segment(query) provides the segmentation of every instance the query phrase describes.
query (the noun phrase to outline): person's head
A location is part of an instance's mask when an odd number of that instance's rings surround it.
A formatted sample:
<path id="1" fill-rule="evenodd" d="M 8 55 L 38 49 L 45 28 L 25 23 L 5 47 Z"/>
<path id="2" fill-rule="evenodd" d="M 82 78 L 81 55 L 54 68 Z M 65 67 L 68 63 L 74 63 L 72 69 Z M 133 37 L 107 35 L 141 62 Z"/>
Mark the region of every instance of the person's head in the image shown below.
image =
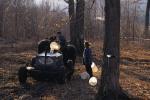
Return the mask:
<path id="1" fill-rule="evenodd" d="M 61 35 L 62 34 L 59 30 L 59 32 L 57 32 L 57 35 Z"/>
<path id="2" fill-rule="evenodd" d="M 84 47 L 87 48 L 89 48 L 90 45 L 88 41 L 85 41 L 84 43 Z"/>
<path id="3" fill-rule="evenodd" d="M 56 40 L 56 36 L 52 36 L 48 39 L 51 41 L 55 41 Z"/>

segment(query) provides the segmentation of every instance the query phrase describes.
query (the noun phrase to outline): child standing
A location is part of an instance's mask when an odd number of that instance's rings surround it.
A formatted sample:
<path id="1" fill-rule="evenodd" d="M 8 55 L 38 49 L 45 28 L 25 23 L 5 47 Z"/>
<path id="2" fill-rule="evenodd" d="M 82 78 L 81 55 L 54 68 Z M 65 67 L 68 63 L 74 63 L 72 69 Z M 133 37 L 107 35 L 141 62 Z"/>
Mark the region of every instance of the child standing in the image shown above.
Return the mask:
<path id="1" fill-rule="evenodd" d="M 83 64 L 85 65 L 87 73 L 90 75 L 91 78 L 93 75 L 91 66 L 92 62 L 92 52 L 90 47 L 89 48 L 90 45 L 88 44 L 90 43 L 86 41 L 84 44 L 85 49 L 84 47 L 83 58 Z"/>

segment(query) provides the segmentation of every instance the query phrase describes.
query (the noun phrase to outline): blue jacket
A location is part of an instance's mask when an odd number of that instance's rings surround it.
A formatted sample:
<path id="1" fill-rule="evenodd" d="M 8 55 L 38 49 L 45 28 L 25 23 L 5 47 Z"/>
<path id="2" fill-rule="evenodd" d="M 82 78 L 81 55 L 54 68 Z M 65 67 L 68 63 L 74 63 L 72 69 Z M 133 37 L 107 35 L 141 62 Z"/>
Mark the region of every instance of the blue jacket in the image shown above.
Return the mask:
<path id="1" fill-rule="evenodd" d="M 83 64 L 87 65 L 91 65 L 92 63 L 92 52 L 90 48 L 85 48 L 83 54 Z"/>

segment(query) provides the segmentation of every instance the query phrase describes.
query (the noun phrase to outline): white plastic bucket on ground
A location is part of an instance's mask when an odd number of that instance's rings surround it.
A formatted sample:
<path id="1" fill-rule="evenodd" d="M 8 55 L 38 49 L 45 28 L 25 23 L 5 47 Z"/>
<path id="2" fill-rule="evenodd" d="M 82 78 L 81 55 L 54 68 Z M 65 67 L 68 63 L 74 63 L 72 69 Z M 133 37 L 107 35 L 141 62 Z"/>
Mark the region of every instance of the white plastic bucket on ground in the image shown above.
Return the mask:
<path id="1" fill-rule="evenodd" d="M 90 75 L 86 72 L 84 72 L 80 74 L 81 79 L 89 79 L 90 77 Z"/>
<path id="2" fill-rule="evenodd" d="M 92 86 L 96 86 L 97 84 L 97 78 L 95 77 L 91 77 L 89 80 L 89 84 Z"/>

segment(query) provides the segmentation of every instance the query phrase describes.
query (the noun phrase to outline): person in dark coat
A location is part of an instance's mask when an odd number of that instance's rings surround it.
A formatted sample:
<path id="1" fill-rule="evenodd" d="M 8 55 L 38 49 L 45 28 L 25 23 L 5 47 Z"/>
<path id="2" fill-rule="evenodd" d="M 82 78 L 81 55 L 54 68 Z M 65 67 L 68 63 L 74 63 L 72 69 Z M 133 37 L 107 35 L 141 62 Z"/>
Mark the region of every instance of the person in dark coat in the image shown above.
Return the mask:
<path id="1" fill-rule="evenodd" d="M 66 45 L 66 40 L 64 36 L 63 36 L 61 32 L 57 32 L 57 39 L 60 44 L 61 48 L 64 48 Z"/>
<path id="2" fill-rule="evenodd" d="M 67 45 L 63 48 L 62 52 L 63 56 L 63 60 L 64 64 L 66 67 L 66 73 L 67 71 L 66 76 L 67 80 L 70 81 L 74 72 L 75 63 L 76 57 L 76 50 L 75 46 L 71 45 Z"/>
<path id="3" fill-rule="evenodd" d="M 84 44 L 84 48 L 85 46 L 83 53 L 83 63 L 85 66 L 87 72 L 90 76 L 91 78 L 93 75 L 91 66 L 92 62 L 92 51 L 90 47 L 89 47 L 90 45 L 88 44 L 90 43 L 86 41 Z"/>
<path id="4" fill-rule="evenodd" d="M 38 42 L 38 54 L 45 52 L 50 52 L 50 43 L 56 41 L 56 36 L 51 36 L 50 38 L 46 38 Z"/>
<path id="5" fill-rule="evenodd" d="M 45 52 L 48 52 L 50 49 L 50 45 L 49 47 L 50 41 L 48 38 L 46 38 L 38 42 L 38 54 Z"/>

